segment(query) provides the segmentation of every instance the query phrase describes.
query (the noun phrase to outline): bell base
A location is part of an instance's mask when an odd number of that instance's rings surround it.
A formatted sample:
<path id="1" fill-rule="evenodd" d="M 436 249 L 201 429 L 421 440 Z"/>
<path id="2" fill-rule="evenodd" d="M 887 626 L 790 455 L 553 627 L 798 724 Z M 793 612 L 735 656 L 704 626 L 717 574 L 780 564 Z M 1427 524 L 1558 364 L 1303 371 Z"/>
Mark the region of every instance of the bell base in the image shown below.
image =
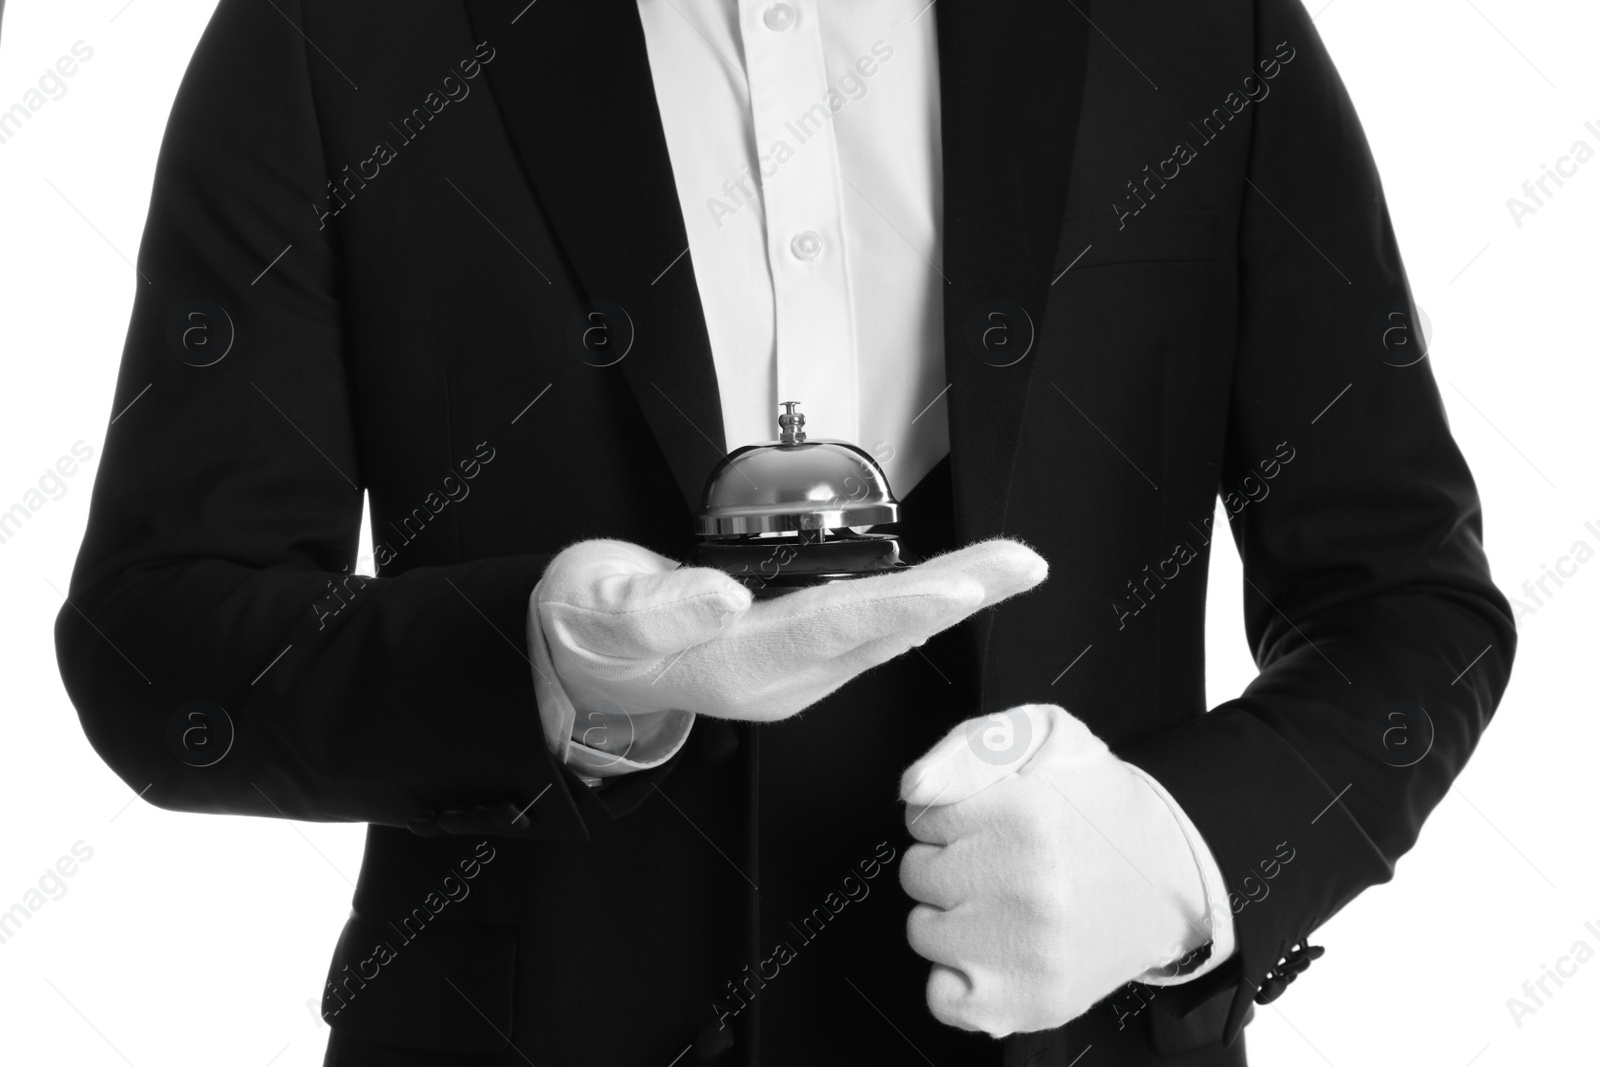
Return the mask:
<path id="1" fill-rule="evenodd" d="M 901 567 L 898 539 L 888 534 L 845 534 L 825 540 L 759 537 L 702 540 L 695 549 L 695 564 L 720 569 L 750 589 L 757 599 L 769 599 L 797 589 L 880 574 Z"/>

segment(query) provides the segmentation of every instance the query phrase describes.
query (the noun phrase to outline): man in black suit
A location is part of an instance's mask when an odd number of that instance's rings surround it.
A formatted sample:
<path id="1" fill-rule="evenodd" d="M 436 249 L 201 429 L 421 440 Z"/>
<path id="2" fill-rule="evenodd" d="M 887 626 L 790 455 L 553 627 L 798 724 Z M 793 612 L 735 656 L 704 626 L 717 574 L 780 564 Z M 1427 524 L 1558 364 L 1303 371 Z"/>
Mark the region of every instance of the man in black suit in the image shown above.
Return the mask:
<path id="1" fill-rule="evenodd" d="M 937 5 L 949 457 L 907 495 L 902 534 L 919 557 L 998 535 L 1024 540 L 1053 565 L 1049 582 L 852 681 L 798 718 L 757 728 L 701 718 L 683 750 L 660 767 L 592 788 L 546 747 L 522 639 L 531 591 L 564 545 L 605 537 L 685 560 L 700 486 L 728 444 L 696 275 L 664 268 L 688 246 L 635 0 L 260 4 L 224 0 L 197 52 L 167 128 L 140 260 L 139 288 L 88 531 L 56 635 L 63 676 L 95 750 L 154 805 L 180 810 L 370 823 L 365 862 L 324 1000 L 333 1065 L 816 1063 L 1062 1064 L 1219 1065 L 1244 1063 L 1241 1027 L 1320 952 L 1306 937 L 1364 888 L 1386 880 L 1474 748 L 1508 680 L 1515 640 L 1509 607 L 1488 579 L 1475 487 L 1445 425 L 1373 163 L 1333 67 L 1298 2 L 1032 4 L 946 0 Z M 1202 834 L 1228 887 L 1235 951 L 1201 978 L 1164 988 L 1135 982 L 1056 1028 L 995 1040 L 938 1023 L 923 1003 L 927 964 L 906 945 L 905 903 L 883 878 L 909 844 L 895 777 L 957 723 L 1025 704 L 1064 704 L 1123 760 L 1163 785 Z M 1207 711 L 1203 688 L 1205 571 L 1219 489 L 1246 569 L 1246 624 L 1261 674 L 1238 698 Z M 413 109 L 418 85 L 476 61 L 479 93 L 377 159 L 376 127 Z M 621 361 L 583 360 L 567 335 L 599 301 L 626 311 L 634 342 Z M 377 578 L 350 575 L 365 489 L 379 546 Z M 984 327 L 999 320 L 1026 355 L 993 359 Z M 777 977 L 750 977 L 778 938 L 796 949 Z"/>

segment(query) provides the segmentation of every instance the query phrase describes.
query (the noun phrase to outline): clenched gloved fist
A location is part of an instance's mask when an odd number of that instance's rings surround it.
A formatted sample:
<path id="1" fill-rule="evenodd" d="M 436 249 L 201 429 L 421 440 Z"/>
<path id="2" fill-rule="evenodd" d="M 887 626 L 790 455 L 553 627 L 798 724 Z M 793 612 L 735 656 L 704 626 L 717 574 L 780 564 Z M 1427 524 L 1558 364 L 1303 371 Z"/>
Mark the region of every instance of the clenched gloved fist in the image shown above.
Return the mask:
<path id="1" fill-rule="evenodd" d="M 571 728 L 581 714 L 626 718 L 635 737 L 676 728 L 690 714 L 759 722 L 783 720 L 820 700 L 859 674 L 902 653 L 983 608 L 1038 584 L 1048 573 L 1045 561 L 1025 545 L 1003 539 L 979 543 L 903 570 L 799 590 L 774 599 L 758 601 L 736 580 L 715 569 L 684 566 L 640 546 L 613 540 L 594 540 L 571 545 L 552 560 L 530 598 L 528 634 L 547 738 L 558 755 L 568 756 Z"/>
<path id="2" fill-rule="evenodd" d="M 908 919 L 910 947 L 934 964 L 926 990 L 930 1011 L 943 1023 L 996 1036 L 1054 1028 L 1073 1020 L 1116 989 L 1206 941 L 1207 896 L 1199 861 L 1176 813 L 1142 772 L 1119 758 L 1077 718 L 1055 705 L 1028 705 L 960 724 L 904 773 L 901 787 L 909 828 L 918 841 L 905 853 L 900 870 L 902 886 L 918 903 Z"/>

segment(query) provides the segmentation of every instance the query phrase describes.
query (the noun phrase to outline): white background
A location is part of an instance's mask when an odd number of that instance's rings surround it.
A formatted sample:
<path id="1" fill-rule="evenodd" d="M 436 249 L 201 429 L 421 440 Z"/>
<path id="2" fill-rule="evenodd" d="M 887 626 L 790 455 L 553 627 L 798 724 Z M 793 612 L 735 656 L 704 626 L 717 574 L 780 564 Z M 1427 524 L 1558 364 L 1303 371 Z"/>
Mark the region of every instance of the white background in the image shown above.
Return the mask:
<path id="1" fill-rule="evenodd" d="M 157 147 L 174 91 L 213 3 L 206 0 L 10 0 L 0 36 L 0 110 L 13 104 L 78 40 L 95 54 L 0 152 L 0 511 L 15 503 L 80 439 L 94 458 L 0 550 L 1 808 L 8 813 L 0 856 L 0 911 L 15 903 L 79 840 L 94 854 L 0 951 L 0 1060 L 15 1063 L 316 1067 L 329 1033 L 312 1011 L 360 863 L 362 827 L 164 813 L 138 799 L 89 749 L 58 680 L 50 631 L 81 535 L 135 285 L 133 270 Z M 1581 138 L 1600 151 L 1600 64 L 1600 9 L 1577 0 L 1311 0 L 1311 9 L 1356 101 L 1381 171 L 1417 301 L 1433 323 L 1432 368 L 1486 504 L 1486 538 L 1497 582 L 1512 597 L 1581 539 L 1600 551 L 1600 483 L 1596 477 L 1596 221 L 1600 211 L 1600 158 L 1587 164 L 1518 228 L 1505 202 Z M 1277 1067 L 1595 1063 L 1593 1019 L 1600 1017 L 1600 960 L 1591 961 L 1518 1027 L 1505 1002 L 1581 939 L 1600 952 L 1600 880 L 1591 810 L 1600 740 L 1594 670 L 1600 635 L 1600 558 L 1520 619 L 1521 646 L 1510 691 L 1482 746 L 1390 883 L 1367 892 L 1314 936 L 1329 952 L 1247 1031 L 1252 1063 Z M 1209 684 L 1212 704 L 1235 695 L 1255 672 L 1241 634 L 1238 561 L 1222 542 L 1213 560 Z"/>

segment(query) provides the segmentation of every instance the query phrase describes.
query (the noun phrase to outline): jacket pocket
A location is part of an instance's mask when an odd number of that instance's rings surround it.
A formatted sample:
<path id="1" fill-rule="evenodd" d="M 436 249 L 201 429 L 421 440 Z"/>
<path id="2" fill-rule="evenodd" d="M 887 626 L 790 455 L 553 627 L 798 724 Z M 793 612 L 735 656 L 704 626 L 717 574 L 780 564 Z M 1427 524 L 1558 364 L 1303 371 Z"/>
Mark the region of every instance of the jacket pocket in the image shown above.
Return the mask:
<path id="1" fill-rule="evenodd" d="M 433 920 L 423 927 L 402 917 L 388 920 L 352 913 L 335 949 L 322 1002 L 322 1015 L 335 1032 L 365 1041 L 444 1053 L 488 1055 L 505 1050 L 513 1030 L 516 940 L 515 927 L 472 924 L 449 924 Z"/>

